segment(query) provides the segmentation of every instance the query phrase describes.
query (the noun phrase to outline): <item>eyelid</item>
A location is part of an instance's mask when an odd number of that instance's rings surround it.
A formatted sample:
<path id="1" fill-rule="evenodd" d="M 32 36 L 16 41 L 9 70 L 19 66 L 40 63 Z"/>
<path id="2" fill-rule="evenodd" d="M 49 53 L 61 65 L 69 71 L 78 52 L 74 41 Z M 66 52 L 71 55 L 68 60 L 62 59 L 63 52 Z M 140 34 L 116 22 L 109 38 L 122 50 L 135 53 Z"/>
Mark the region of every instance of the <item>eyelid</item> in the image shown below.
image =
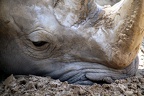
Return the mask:
<path id="1" fill-rule="evenodd" d="M 28 39 L 33 42 L 45 41 L 49 41 L 48 38 L 48 33 L 43 31 L 34 31 L 36 32 L 32 32 L 32 33 L 28 35 Z"/>

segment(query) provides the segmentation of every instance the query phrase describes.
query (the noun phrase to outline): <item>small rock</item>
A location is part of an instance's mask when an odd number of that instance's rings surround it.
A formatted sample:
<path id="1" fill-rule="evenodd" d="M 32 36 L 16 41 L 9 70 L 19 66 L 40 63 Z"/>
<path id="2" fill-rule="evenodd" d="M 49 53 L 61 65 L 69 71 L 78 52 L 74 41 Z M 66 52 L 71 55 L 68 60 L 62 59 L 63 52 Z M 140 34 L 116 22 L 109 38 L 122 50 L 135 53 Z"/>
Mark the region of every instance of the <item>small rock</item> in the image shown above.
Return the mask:
<path id="1" fill-rule="evenodd" d="M 144 90 L 140 93 L 143 95 L 144 95 Z"/>
<path id="2" fill-rule="evenodd" d="M 118 84 L 118 88 L 120 89 L 120 92 L 124 93 L 124 92 L 126 88 L 127 87 L 122 84 Z"/>
<path id="3" fill-rule="evenodd" d="M 61 82 L 58 80 L 53 80 L 55 81 L 52 81 L 48 84 L 52 87 L 55 88 L 61 85 Z"/>
<path id="4" fill-rule="evenodd" d="M 133 95 L 133 91 L 126 91 L 124 94 L 127 96 L 132 96 Z"/>
<path id="5" fill-rule="evenodd" d="M 29 84 L 28 82 L 26 86 L 27 90 L 31 90 L 32 89 L 36 90 L 34 82 L 30 81 L 29 80 Z"/>
<path id="6" fill-rule="evenodd" d="M 144 78 L 139 78 L 139 81 L 142 83 L 144 83 Z"/>
<path id="7" fill-rule="evenodd" d="M 12 82 L 16 80 L 14 76 L 12 75 L 14 74 L 11 75 L 7 78 L 6 79 L 3 83 L 6 87 L 7 86 Z"/>

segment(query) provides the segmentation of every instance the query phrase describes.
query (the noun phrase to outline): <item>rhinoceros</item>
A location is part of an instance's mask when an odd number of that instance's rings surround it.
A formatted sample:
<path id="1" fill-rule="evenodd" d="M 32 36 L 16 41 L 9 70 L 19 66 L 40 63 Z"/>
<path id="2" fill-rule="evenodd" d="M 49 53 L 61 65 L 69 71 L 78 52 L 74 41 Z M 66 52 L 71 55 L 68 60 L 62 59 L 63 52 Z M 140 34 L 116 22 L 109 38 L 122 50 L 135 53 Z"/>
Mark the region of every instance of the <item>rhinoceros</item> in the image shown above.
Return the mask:
<path id="1" fill-rule="evenodd" d="M 137 54 L 143 38 L 144 32 L 144 0 L 122 0 L 118 3 L 111 7 L 103 7 L 98 5 L 95 0 L 0 0 L 0 70 L 3 74 L 26 75 L 33 74 L 31 75 L 49 76 L 54 79 L 58 79 L 62 81 L 66 81 L 73 84 L 92 84 L 99 81 L 110 83 L 117 79 L 121 79 L 129 77 L 135 75 L 138 68 L 138 59 Z"/>

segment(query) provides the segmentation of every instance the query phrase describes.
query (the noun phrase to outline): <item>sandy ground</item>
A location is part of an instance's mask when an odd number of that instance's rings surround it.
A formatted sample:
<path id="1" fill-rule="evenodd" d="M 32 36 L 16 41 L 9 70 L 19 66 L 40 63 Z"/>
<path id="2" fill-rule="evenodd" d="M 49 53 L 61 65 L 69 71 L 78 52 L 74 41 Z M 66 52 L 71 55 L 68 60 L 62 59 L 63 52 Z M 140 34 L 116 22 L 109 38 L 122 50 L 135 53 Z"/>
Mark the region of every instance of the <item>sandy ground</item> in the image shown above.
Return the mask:
<path id="1" fill-rule="evenodd" d="M 58 80 L 54 80 L 49 77 L 28 76 L 14 76 L 12 75 L 7 78 L 4 82 L 0 83 L 0 96 L 144 96 L 144 55 L 143 53 L 144 51 L 142 46 L 141 49 L 139 53 L 140 59 L 140 63 L 138 72 L 136 76 L 134 77 L 129 78 L 120 80 L 116 80 L 114 83 L 110 84 L 102 84 L 104 85 L 95 84 L 91 86 L 73 85 L 66 82 L 61 82 Z"/>

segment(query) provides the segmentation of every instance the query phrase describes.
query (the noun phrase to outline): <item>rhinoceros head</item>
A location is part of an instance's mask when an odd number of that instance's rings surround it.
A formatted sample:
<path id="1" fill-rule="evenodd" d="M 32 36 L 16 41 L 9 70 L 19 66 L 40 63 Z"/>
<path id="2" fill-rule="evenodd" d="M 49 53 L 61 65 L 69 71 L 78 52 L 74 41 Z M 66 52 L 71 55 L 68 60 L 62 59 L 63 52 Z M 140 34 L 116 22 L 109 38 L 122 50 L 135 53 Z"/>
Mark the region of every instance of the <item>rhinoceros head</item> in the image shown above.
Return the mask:
<path id="1" fill-rule="evenodd" d="M 59 79 L 62 81 L 68 81 L 69 83 L 82 84 L 91 84 L 97 81 L 104 81 L 111 82 L 116 79 L 125 78 L 134 75 L 137 69 L 138 63 L 138 59 L 135 59 L 137 55 L 143 37 L 144 25 L 143 19 L 144 19 L 144 0 L 123 0 L 111 7 L 102 7 L 98 5 L 94 0 L 0 0 L 0 65 L 0 69 L 6 74 L 30 74 L 46 76 L 50 76 L 55 79 Z"/>

